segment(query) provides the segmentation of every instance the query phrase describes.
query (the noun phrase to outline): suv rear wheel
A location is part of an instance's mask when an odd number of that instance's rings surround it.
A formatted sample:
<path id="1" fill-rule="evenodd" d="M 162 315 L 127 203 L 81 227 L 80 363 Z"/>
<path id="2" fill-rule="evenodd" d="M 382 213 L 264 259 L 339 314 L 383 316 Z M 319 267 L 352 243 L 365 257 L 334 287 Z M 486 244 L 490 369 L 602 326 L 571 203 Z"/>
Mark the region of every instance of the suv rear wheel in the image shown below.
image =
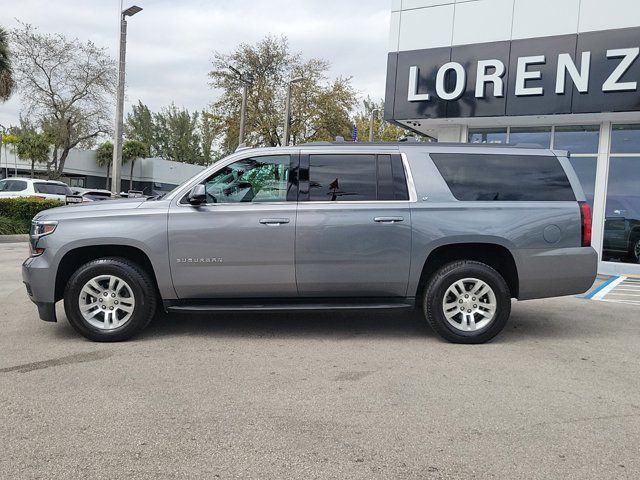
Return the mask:
<path id="1" fill-rule="evenodd" d="M 635 263 L 640 263 L 640 233 L 635 233 L 632 237 L 630 243 L 630 251 L 631 249 L 630 255 L 632 259 Z"/>
<path id="2" fill-rule="evenodd" d="M 483 343 L 495 337 L 504 327 L 510 315 L 511 302 L 509 289 L 504 279 L 496 270 L 485 264 L 474 261 L 464 260 L 448 264 L 439 269 L 430 280 L 425 292 L 423 306 L 425 317 L 434 331 L 447 340 L 456 343 L 465 343 L 470 344 Z"/>
<path id="3" fill-rule="evenodd" d="M 119 341 L 128 339 L 142 330 L 151 320 L 155 312 L 157 298 L 155 288 L 149 274 L 137 265 L 123 258 L 103 258 L 86 263 L 73 274 L 68 283 L 64 295 L 64 303 L 66 315 L 73 328 L 85 337 L 95 341 Z"/>

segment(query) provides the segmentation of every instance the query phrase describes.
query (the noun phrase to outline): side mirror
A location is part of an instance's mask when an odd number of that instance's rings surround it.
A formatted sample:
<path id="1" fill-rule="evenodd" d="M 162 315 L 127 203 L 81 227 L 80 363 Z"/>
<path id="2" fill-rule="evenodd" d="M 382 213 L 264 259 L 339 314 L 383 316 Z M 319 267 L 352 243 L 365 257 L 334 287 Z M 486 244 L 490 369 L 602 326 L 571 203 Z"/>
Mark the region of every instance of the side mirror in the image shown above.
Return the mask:
<path id="1" fill-rule="evenodd" d="M 199 184 L 194 186 L 188 196 L 188 200 L 191 205 L 200 205 L 206 203 L 206 190 L 204 184 Z"/>

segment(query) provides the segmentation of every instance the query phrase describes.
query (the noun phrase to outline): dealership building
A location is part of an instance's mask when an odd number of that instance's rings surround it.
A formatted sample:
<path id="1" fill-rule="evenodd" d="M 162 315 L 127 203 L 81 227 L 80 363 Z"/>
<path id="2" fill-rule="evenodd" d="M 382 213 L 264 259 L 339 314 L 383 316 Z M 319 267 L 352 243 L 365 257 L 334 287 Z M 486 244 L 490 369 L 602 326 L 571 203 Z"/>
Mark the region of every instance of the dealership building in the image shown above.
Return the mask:
<path id="1" fill-rule="evenodd" d="M 593 245 L 600 254 L 599 272 L 607 274 L 640 274 L 640 105 L 640 0 L 393 0 L 385 100 L 385 119 L 440 141 L 453 142 L 530 144 L 570 152 L 570 158 L 593 210 Z"/>
<path id="2" fill-rule="evenodd" d="M 123 192 L 129 190 L 129 185 L 134 190 L 142 191 L 146 195 L 155 195 L 167 192 L 183 182 L 201 172 L 206 167 L 202 166 L 166 160 L 155 157 L 153 158 L 142 158 L 135 161 L 133 168 L 127 163 L 123 164 L 121 183 Z M 67 157 L 61 179 L 72 188 L 104 189 L 108 186 L 107 178 L 110 174 L 110 170 L 97 164 L 96 150 L 72 149 Z M 16 153 L 5 146 L 0 152 L 0 179 L 14 177 L 31 177 L 31 162 L 17 157 Z M 35 163 L 34 176 L 38 178 L 46 178 L 46 165 Z"/>

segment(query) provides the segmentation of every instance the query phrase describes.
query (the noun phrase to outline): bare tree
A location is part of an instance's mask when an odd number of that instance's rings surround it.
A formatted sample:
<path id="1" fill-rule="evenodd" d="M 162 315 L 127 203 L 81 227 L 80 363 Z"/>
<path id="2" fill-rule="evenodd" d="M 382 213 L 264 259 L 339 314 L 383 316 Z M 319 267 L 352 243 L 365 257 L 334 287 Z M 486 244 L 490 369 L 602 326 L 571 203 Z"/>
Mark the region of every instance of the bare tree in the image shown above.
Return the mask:
<path id="1" fill-rule="evenodd" d="M 44 131 L 54 139 L 53 156 L 47 164 L 48 175 L 53 178 L 60 177 L 70 150 L 76 146 L 91 147 L 100 135 L 110 133 L 113 122 L 111 108 L 115 91 L 116 65 L 103 48 L 98 47 L 91 42 L 82 43 L 77 39 L 69 39 L 60 34 L 43 34 L 29 24 L 21 24 L 12 34 L 15 77 L 23 103 L 23 113 L 41 124 Z"/>

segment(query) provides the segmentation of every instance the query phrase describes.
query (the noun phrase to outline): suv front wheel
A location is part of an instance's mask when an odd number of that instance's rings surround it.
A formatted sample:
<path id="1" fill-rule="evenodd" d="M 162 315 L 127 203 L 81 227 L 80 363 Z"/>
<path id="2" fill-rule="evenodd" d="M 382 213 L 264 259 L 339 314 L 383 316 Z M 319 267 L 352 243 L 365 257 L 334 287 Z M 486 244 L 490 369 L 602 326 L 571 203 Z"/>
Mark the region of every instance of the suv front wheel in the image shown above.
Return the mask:
<path id="1" fill-rule="evenodd" d="M 71 276 L 64 293 L 64 305 L 67 318 L 74 329 L 87 338 L 96 341 L 119 341 L 128 339 L 142 330 L 154 316 L 157 299 L 155 287 L 148 273 L 142 268 L 126 259 L 113 257 L 94 260 L 83 265 Z"/>
<path id="2" fill-rule="evenodd" d="M 478 344 L 486 342 L 496 336 L 504 327 L 510 315 L 511 303 L 509 288 L 503 277 L 495 270 L 486 264 L 474 261 L 464 260 L 448 264 L 439 269 L 431 278 L 425 292 L 423 307 L 426 318 L 434 331 L 447 340 L 456 343 Z"/>

